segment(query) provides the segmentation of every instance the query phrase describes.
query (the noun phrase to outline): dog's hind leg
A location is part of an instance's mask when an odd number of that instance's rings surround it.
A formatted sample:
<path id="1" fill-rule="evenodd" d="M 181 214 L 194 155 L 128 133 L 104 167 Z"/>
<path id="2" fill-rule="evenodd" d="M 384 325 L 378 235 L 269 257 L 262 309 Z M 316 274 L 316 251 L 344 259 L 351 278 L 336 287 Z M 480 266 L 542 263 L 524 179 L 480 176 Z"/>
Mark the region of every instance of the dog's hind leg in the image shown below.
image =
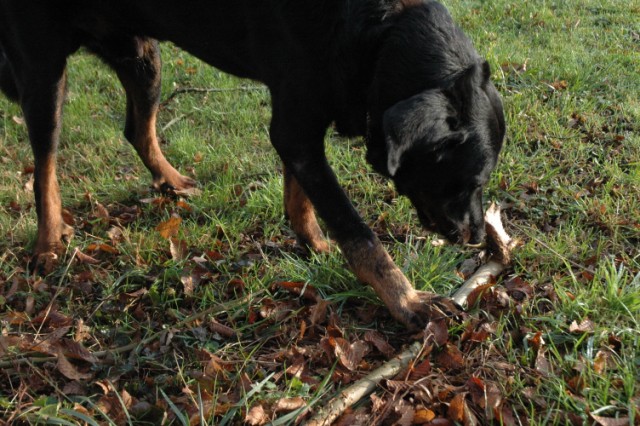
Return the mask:
<path id="1" fill-rule="evenodd" d="M 126 92 L 127 100 L 127 109 L 124 135 L 134 147 L 145 165 L 152 174 L 154 189 L 176 189 L 180 190 L 195 187 L 197 183 L 192 179 L 182 175 L 167 161 L 160 148 L 156 132 L 156 118 L 159 105 L 161 85 L 161 64 L 159 47 L 157 41 L 148 38 L 138 37 L 111 40 L 100 46 L 91 48 L 109 64 L 116 72 Z"/>
<path id="2" fill-rule="evenodd" d="M 284 204 L 286 215 L 288 218 L 300 244 L 307 247 L 316 252 L 325 252 L 329 251 L 329 245 L 325 239 L 316 219 L 313 206 L 311 202 L 302 189 L 293 175 L 287 168 L 283 166 L 284 184 Z"/>
<path id="3" fill-rule="evenodd" d="M 16 34 L 16 45 L 20 45 L 20 53 L 11 50 L 9 46 L 4 45 L 7 57 L 12 66 L 15 86 L 23 112 L 34 157 L 34 184 L 35 200 L 38 223 L 37 238 L 34 250 L 35 260 L 40 264 L 42 255 L 55 255 L 64 252 L 63 237 L 70 237 L 74 230 L 63 222 L 61 200 L 56 171 L 56 155 L 62 119 L 62 112 L 66 83 L 66 57 L 74 48 L 64 43 L 64 37 L 56 33 L 45 39 L 35 39 L 29 34 Z M 44 24 L 41 32 L 46 33 Z"/>

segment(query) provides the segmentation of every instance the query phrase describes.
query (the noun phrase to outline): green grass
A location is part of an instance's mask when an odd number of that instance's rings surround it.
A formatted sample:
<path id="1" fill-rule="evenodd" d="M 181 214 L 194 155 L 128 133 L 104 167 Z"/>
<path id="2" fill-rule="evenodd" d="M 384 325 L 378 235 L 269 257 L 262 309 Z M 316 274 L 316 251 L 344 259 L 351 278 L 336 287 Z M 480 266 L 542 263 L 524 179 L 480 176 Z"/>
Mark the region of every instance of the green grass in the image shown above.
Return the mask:
<path id="1" fill-rule="evenodd" d="M 388 315 L 371 290 L 358 284 L 336 247 L 330 254 L 308 256 L 295 246 L 293 233 L 283 217 L 280 163 L 268 140 L 269 94 L 261 85 L 227 76 L 169 45 L 163 45 L 163 100 L 178 87 L 216 88 L 221 91 L 180 94 L 164 105 L 157 120 L 165 154 L 179 170 L 198 179 L 203 193 L 183 202 L 152 203 L 149 174 L 123 137 L 124 94 L 113 74 L 87 53 L 74 56 L 69 63 L 69 92 L 59 156 L 59 173 L 64 205 L 74 218 L 76 234 L 61 265 L 46 277 L 35 277 L 25 269 L 37 228 L 32 193 L 27 187 L 32 156 L 19 108 L 0 97 L 0 236 L 0 319 L 2 323 L 0 417 L 17 423 L 94 419 L 102 424 L 144 421 L 155 425 L 165 416 L 176 425 L 204 412 L 203 424 L 240 424 L 251 408 L 261 405 L 271 414 L 280 398 L 302 397 L 306 402 L 322 405 L 344 384 L 386 359 L 373 349 L 358 372 L 350 372 L 322 348 L 329 336 L 356 342 L 371 328 L 381 332 L 397 351 L 413 340 Z M 431 386 L 447 383 L 463 387 L 471 375 L 498 386 L 506 407 L 533 425 L 591 422 L 598 416 L 640 420 L 640 78 L 640 4 L 636 1 L 495 1 L 449 0 L 444 3 L 492 66 L 493 78 L 505 103 L 508 133 L 501 159 L 487 190 L 487 198 L 503 202 L 508 231 L 523 241 L 509 275 L 498 283 L 497 296 L 485 298 L 462 325 L 451 325 L 451 341 L 463 351 L 467 365 L 459 371 L 448 371 L 432 358 Z M 327 137 L 330 162 L 362 215 L 376 230 L 396 261 L 418 288 L 449 295 L 462 282 L 455 270 L 473 253 L 454 247 L 431 247 L 430 236 L 421 231 L 408 201 L 397 196 L 391 184 L 374 175 L 364 160 L 365 147 L 361 139 L 346 140 L 331 132 Z M 94 353 L 144 341 L 139 348 L 101 356 L 96 365 L 73 359 L 74 368 L 91 378 L 75 380 L 65 377 L 56 361 L 26 343 L 69 325 L 64 338 L 77 341 Z M 176 237 L 189 248 L 189 256 L 176 258 L 155 228 L 174 214 L 183 218 Z M 280 281 L 306 282 L 331 304 L 325 314 L 317 304 L 271 286 Z M 492 332 L 478 343 L 463 340 L 467 324 L 487 324 Z M 446 418 L 448 399 L 429 403 L 410 393 L 415 409 L 428 408 Z M 102 223 L 97 202 L 123 223 L 118 239 L 110 236 L 116 221 Z M 95 265 L 74 261 L 74 247 L 101 261 Z M 592 321 L 588 331 L 570 331 L 572 322 Z M 301 377 L 285 371 L 298 362 L 306 367 Z M 117 254 L 89 250 L 101 243 L 117 249 Z M 37 321 L 48 310 L 59 313 L 60 320 Z M 529 289 L 525 298 L 514 296 L 510 284 Z M 185 323 L 185 318 L 208 309 L 215 310 Z M 236 332 L 227 336 L 212 319 Z M 507 294 L 508 307 L 501 304 L 499 294 Z M 364 403 L 355 413 L 369 413 Z M 184 291 L 190 279 L 194 292 Z M 317 313 L 318 325 L 309 321 Z"/>

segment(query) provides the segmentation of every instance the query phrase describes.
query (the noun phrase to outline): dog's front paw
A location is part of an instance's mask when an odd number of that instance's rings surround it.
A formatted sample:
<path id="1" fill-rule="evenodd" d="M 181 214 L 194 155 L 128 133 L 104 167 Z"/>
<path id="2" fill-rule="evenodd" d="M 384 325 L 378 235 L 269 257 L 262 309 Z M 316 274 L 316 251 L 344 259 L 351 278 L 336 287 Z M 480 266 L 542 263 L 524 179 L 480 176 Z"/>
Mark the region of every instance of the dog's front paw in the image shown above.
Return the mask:
<path id="1" fill-rule="evenodd" d="M 406 310 L 399 317 L 394 315 L 412 330 L 419 330 L 424 328 L 429 321 L 448 318 L 457 318 L 462 314 L 462 310 L 449 298 L 432 293 L 421 291 L 416 291 L 408 297 L 406 303 L 400 304 L 406 306 Z"/>

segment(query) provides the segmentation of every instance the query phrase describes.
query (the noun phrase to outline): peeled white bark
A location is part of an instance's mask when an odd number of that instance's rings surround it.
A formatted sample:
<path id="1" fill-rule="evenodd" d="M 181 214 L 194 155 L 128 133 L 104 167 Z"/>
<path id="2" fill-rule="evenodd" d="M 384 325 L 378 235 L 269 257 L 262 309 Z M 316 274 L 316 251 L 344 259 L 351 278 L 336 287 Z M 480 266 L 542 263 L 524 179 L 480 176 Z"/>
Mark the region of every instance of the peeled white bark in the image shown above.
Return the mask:
<path id="1" fill-rule="evenodd" d="M 462 287 L 457 290 L 452 297 L 452 300 L 465 309 L 468 307 L 468 298 L 475 289 L 493 282 L 511 262 L 511 255 L 513 250 L 517 245 L 517 241 L 511 238 L 505 231 L 501 220 L 500 209 L 494 202 L 489 208 L 485 214 L 485 223 L 487 234 L 487 249 L 491 254 L 489 260 L 483 265 L 463 283 Z"/>

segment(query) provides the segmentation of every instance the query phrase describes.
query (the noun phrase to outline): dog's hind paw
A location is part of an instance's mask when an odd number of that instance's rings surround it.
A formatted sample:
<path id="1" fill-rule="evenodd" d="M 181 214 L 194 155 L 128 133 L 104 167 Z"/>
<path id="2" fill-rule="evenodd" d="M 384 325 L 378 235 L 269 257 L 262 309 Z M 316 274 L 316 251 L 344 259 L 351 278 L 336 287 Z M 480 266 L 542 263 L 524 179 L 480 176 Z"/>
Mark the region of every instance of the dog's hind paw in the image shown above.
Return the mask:
<path id="1" fill-rule="evenodd" d="M 182 175 L 167 162 L 156 173 L 151 172 L 154 176 L 152 186 L 156 190 L 165 193 L 173 193 L 177 195 L 184 196 L 197 195 L 201 192 L 197 187 L 197 181 L 187 176 Z"/>
<path id="2" fill-rule="evenodd" d="M 54 251 L 47 251 L 45 252 L 40 252 L 33 255 L 29 263 L 29 269 L 38 275 L 45 276 L 51 273 L 55 269 L 59 266 L 60 260 L 60 256 Z"/>

